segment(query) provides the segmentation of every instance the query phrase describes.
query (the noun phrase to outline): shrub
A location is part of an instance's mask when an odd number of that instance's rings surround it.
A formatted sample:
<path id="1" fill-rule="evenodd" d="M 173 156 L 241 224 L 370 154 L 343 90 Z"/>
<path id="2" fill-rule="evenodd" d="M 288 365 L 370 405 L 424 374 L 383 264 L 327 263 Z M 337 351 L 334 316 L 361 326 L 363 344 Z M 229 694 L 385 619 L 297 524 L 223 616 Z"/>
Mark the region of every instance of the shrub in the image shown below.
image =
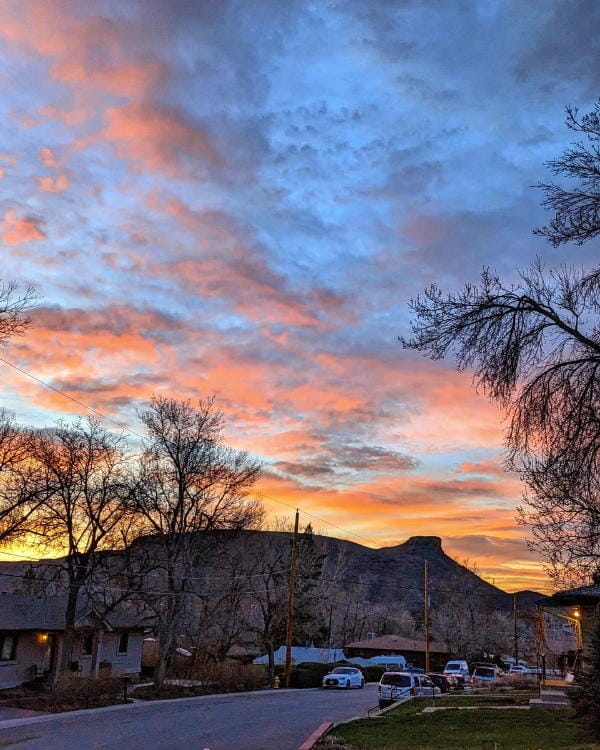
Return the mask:
<path id="1" fill-rule="evenodd" d="M 84 677 L 67 673 L 61 676 L 57 684 L 53 685 L 49 698 L 49 702 L 53 708 L 74 706 L 84 708 L 113 703 L 117 701 L 123 694 L 123 676 L 99 677 Z"/>
<path id="2" fill-rule="evenodd" d="M 169 679 L 185 679 L 202 683 L 202 687 L 206 688 L 211 692 L 231 692 L 261 689 L 266 686 L 267 676 L 265 667 L 261 665 L 246 665 L 233 661 L 211 662 L 191 667 L 186 666 L 182 668 L 173 667 L 169 673 Z"/>

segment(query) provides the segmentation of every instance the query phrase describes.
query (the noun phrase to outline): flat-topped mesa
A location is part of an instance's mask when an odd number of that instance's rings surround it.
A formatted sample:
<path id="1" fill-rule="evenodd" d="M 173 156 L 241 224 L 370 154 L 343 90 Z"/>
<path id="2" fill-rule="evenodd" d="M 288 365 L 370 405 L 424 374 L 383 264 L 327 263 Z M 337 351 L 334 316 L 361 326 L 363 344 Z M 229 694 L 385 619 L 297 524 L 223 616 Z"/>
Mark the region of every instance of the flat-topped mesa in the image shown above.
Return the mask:
<path id="1" fill-rule="evenodd" d="M 442 551 L 441 537 L 435 536 L 412 536 L 401 546 L 406 547 L 411 547 L 423 550 Z"/>

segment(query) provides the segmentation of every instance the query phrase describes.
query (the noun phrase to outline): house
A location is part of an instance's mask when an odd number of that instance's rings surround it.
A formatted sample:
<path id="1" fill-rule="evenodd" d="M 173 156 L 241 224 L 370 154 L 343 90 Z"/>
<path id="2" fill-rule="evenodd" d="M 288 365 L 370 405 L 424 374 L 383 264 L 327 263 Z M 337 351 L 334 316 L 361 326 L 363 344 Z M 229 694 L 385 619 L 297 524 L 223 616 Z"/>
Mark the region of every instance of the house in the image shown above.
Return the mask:
<path id="1" fill-rule="evenodd" d="M 391 662 L 394 655 L 402 655 L 409 662 L 416 666 L 425 667 L 425 641 L 397 635 L 383 635 L 347 644 L 344 648 L 348 660 L 359 656 L 369 659 L 376 656 L 389 656 Z M 442 644 L 430 641 L 429 646 L 430 661 L 437 668 L 441 668 L 449 655 L 447 647 Z"/>
<path id="2" fill-rule="evenodd" d="M 0 595 L 0 689 L 14 687 L 37 677 L 54 675 L 61 658 L 63 642 L 66 600 L 64 596 L 48 597 L 6 593 Z M 97 675 L 101 672 L 126 675 L 140 673 L 144 626 L 137 614 L 122 606 L 102 615 L 90 605 L 80 607 L 75 625 L 77 635 L 70 661 L 72 671 L 81 675 Z"/>
<path id="3" fill-rule="evenodd" d="M 593 630 L 597 623 L 600 615 L 600 584 L 592 584 L 571 589 L 560 591 L 539 601 L 538 605 L 544 612 L 552 614 L 568 623 L 575 630 L 577 643 L 577 650 L 584 658 L 589 657 Z"/>

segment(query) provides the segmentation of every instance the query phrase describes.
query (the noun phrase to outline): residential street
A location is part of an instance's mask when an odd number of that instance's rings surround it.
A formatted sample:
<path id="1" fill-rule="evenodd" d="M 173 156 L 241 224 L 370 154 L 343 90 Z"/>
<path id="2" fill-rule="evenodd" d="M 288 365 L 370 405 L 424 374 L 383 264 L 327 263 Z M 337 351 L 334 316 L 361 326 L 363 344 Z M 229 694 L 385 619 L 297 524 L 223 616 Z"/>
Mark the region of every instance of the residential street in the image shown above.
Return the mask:
<path id="1" fill-rule="evenodd" d="M 21 750 L 134 750 L 139 747 L 148 750 L 294 750 L 323 722 L 342 720 L 366 715 L 368 709 L 377 705 L 376 685 L 372 684 L 361 690 L 342 691 L 304 690 L 284 690 L 210 696 L 182 700 L 139 703 L 97 710 L 39 717 L 23 720 L 0 721 L 0 747 Z"/>

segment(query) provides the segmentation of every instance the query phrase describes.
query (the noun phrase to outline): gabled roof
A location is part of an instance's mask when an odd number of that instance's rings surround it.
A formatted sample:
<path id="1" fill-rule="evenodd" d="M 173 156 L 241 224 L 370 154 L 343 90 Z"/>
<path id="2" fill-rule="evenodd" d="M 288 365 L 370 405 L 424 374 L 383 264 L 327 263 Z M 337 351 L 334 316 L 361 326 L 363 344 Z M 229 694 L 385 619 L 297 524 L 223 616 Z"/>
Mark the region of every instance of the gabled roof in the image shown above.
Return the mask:
<path id="1" fill-rule="evenodd" d="M 39 631 L 64 631 L 66 603 L 66 596 L 40 597 L 29 594 L 0 594 L 0 630 Z M 100 614 L 92 605 L 86 603 L 77 608 L 76 628 L 84 628 L 99 624 L 108 630 L 143 628 L 147 623 L 147 618 L 121 605 L 106 614 Z"/>
<path id="2" fill-rule="evenodd" d="M 346 645 L 345 648 L 371 650 L 375 650 L 379 653 L 387 652 L 401 654 L 404 652 L 425 652 L 425 641 L 414 639 L 396 635 L 383 635 L 378 637 L 372 638 L 351 643 Z M 445 645 L 434 642 L 429 642 L 429 648 L 430 652 L 444 654 L 449 652 Z"/>

